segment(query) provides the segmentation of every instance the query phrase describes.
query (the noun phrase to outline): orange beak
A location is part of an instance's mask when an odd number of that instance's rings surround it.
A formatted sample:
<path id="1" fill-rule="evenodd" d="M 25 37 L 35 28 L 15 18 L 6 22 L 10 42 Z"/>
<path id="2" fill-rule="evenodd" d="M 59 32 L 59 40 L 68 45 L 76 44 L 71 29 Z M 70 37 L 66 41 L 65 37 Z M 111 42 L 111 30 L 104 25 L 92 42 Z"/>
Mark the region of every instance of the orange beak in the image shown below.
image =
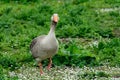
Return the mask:
<path id="1" fill-rule="evenodd" d="M 54 22 L 58 22 L 58 16 L 54 16 L 53 19 Z"/>

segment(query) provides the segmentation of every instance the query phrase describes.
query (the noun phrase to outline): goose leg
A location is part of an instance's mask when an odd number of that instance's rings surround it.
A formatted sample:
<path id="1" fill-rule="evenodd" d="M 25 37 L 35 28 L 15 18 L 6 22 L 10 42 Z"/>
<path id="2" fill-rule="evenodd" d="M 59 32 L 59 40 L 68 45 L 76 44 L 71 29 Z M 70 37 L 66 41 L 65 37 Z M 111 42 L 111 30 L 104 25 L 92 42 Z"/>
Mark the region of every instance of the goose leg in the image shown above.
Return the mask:
<path id="1" fill-rule="evenodd" d="M 43 74 L 42 65 L 42 64 L 43 63 L 39 62 L 40 74 L 41 76 Z"/>
<path id="2" fill-rule="evenodd" d="M 49 71 L 52 65 L 52 60 L 53 59 L 49 58 L 49 63 L 47 68 Z"/>

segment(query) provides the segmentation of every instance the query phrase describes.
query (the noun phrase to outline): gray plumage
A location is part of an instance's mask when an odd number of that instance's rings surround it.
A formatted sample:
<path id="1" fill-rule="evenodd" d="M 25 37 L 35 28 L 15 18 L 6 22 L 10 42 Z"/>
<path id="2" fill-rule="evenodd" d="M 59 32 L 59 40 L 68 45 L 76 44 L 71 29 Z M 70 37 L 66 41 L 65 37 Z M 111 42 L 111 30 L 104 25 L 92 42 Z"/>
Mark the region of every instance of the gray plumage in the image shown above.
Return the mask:
<path id="1" fill-rule="evenodd" d="M 34 58 L 39 62 L 40 62 L 45 59 L 48 58 L 50 58 L 56 54 L 58 49 L 58 42 L 55 35 L 55 29 L 57 22 L 52 21 L 51 27 L 49 32 L 48 35 L 44 35 L 37 37 L 34 39 L 32 41 L 30 45 L 30 49 Z"/>
<path id="2" fill-rule="evenodd" d="M 36 45 L 41 45 L 37 43 L 42 41 L 41 40 L 46 36 L 44 35 L 38 37 L 34 39 L 33 39 L 30 45 L 30 49 L 34 58 L 38 58 L 40 56 L 37 55 L 38 53 L 37 54 L 38 50 L 37 49 L 39 48 L 35 48 L 38 46 Z"/>

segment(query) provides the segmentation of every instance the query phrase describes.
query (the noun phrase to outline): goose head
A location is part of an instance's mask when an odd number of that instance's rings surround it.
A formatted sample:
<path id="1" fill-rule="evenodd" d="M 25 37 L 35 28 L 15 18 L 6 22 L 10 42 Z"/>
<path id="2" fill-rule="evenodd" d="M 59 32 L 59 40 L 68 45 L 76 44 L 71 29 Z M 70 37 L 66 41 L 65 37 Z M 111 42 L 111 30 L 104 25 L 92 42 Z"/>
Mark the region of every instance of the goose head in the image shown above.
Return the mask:
<path id="1" fill-rule="evenodd" d="M 58 23 L 59 19 L 59 18 L 58 14 L 53 14 L 51 18 L 51 21 L 55 23 Z"/>

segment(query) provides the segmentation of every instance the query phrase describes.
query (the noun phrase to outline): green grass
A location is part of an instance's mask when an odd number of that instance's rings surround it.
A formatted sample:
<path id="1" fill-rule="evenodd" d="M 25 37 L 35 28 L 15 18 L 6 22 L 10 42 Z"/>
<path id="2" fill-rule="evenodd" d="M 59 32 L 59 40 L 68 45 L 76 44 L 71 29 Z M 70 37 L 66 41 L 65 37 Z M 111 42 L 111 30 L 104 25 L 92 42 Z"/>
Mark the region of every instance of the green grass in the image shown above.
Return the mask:
<path id="1" fill-rule="evenodd" d="M 120 1 L 118 0 L 72 0 L 66 1 L 62 0 L 58 1 L 52 0 L 54 1 L 44 0 L 18 0 L 20 1 L 14 0 L 1 0 L 0 3 L 0 72 L 0 80 L 2 79 L 5 80 L 9 78 L 11 80 L 16 80 L 19 78 L 18 75 L 11 77 L 7 74 L 10 72 L 15 72 L 22 68 L 21 67 L 23 64 L 27 67 L 36 67 L 37 65 L 32 57 L 30 53 L 29 46 L 32 39 L 38 36 L 43 34 L 47 34 L 49 30 L 50 22 L 51 15 L 54 13 L 58 13 L 60 17 L 59 23 L 57 24 L 56 31 L 56 35 L 58 39 L 60 44 L 60 48 L 59 49 L 58 54 L 53 57 L 53 66 L 60 66 L 74 67 L 74 68 L 78 67 L 82 68 L 85 66 L 90 67 L 103 66 L 105 65 L 114 67 L 116 66 L 120 67 L 120 56 L 119 58 L 120 52 L 120 18 L 120 12 L 119 14 L 120 6 Z M 88 79 L 94 78 L 95 76 L 102 77 L 111 77 L 107 74 L 103 72 L 94 73 L 88 72 L 83 72 L 85 73 L 80 75 L 80 79 L 85 77 Z M 120 73 L 116 73 L 112 75 L 118 76 L 119 74 Z M 45 66 L 47 62 L 48 61 L 43 61 L 44 65 Z"/>

